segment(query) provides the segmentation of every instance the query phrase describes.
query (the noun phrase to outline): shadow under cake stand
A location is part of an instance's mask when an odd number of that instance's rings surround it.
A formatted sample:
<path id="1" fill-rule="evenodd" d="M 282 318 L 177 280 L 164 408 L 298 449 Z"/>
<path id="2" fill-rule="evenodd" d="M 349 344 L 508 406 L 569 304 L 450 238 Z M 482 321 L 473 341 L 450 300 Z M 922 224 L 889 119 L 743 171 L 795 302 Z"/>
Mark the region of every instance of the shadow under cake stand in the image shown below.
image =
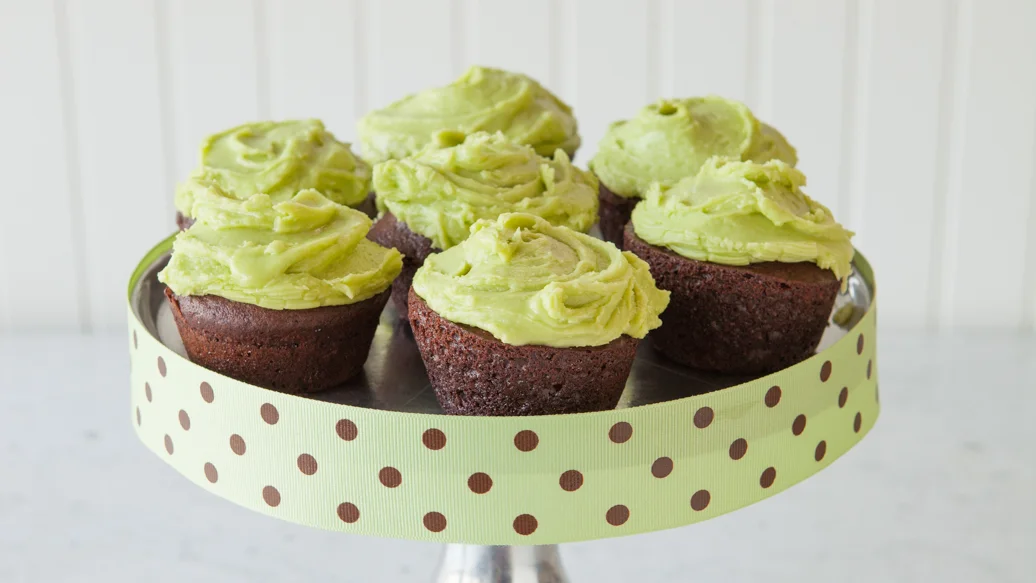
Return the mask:
<path id="1" fill-rule="evenodd" d="M 148 252 L 129 283 L 129 332 L 132 382 L 131 415 L 137 434 L 147 447 L 198 486 L 255 511 L 307 526 L 366 535 L 446 543 L 437 582 L 567 582 L 555 545 L 680 527 L 740 509 L 777 493 L 823 469 L 855 445 L 870 429 L 879 413 L 873 272 L 859 253 L 845 291 L 840 294 L 817 355 L 791 367 L 759 378 L 722 376 L 684 368 L 655 353 L 644 341 L 616 411 L 534 417 L 467 417 L 442 414 L 409 330 L 388 307 L 380 322 L 363 375 L 346 385 L 310 396 L 286 395 L 230 379 L 188 361 L 156 276 L 168 260 L 171 237 Z"/>

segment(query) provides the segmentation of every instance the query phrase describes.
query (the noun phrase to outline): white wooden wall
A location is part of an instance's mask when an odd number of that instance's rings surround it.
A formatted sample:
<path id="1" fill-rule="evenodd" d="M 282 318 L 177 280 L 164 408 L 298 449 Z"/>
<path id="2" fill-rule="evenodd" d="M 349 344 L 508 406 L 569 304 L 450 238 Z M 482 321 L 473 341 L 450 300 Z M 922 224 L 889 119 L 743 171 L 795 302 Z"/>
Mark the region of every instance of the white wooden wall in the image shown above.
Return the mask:
<path id="1" fill-rule="evenodd" d="M 890 326 L 1036 328 L 1036 34 L 1036 3 L 1032 0 L 225 0 L 0 0 L 0 209 L 0 331 L 51 328 L 98 330 L 123 326 L 126 278 L 140 255 L 172 229 L 172 187 L 192 166 L 200 137 L 229 125 L 259 118 L 322 117 L 339 136 L 352 140 L 357 117 L 408 92 L 447 82 L 472 62 L 526 71 L 574 105 L 585 141 L 576 161 L 588 161 L 608 122 L 629 116 L 655 97 L 718 93 L 744 100 L 797 144 L 811 195 L 830 205 L 841 220 L 859 232 L 856 242 L 877 267 L 883 323 Z"/>

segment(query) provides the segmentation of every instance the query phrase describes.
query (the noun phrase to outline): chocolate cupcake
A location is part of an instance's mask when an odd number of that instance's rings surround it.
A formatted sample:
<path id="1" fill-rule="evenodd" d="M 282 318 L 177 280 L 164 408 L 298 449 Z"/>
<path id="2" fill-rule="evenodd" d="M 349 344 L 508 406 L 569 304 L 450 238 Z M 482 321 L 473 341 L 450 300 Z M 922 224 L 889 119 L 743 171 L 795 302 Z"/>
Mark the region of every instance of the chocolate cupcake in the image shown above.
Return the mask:
<path id="1" fill-rule="evenodd" d="M 401 255 L 365 238 L 372 221 L 359 211 L 332 202 L 315 189 L 304 190 L 289 199 L 277 202 L 268 193 L 255 194 L 241 201 L 213 186 L 195 194 L 192 206 L 197 221 L 176 237 L 169 265 L 157 276 L 167 287 L 166 294 L 189 359 L 207 368 L 249 383 L 289 393 L 312 392 L 338 385 L 361 372 L 382 310 L 389 297 L 388 289 L 402 266 Z"/>
<path id="2" fill-rule="evenodd" d="M 393 285 L 393 300 L 401 317 L 406 319 L 409 288 L 413 275 L 429 254 L 451 248 L 468 238 L 472 224 L 481 219 L 493 219 L 507 212 L 521 212 L 539 216 L 554 224 L 585 232 L 597 221 L 597 183 L 593 175 L 573 166 L 564 150 L 555 151 L 553 159 L 541 156 L 530 146 L 513 143 L 502 134 L 476 133 L 466 137 L 455 132 L 438 132 L 433 143 L 414 156 L 377 164 L 373 170 L 378 209 L 383 212 L 370 234 L 371 239 L 387 247 L 393 247 L 404 254 L 403 272 Z"/>
<path id="3" fill-rule="evenodd" d="M 614 245 L 532 215 L 513 213 L 475 223 L 466 241 L 444 252 L 430 255 L 414 277 L 409 306 L 410 322 L 427 371 L 440 404 L 446 413 L 472 415 L 540 415 L 602 410 L 615 408 L 630 372 L 639 340 L 660 323 L 658 317 L 668 302 L 668 293 L 657 289 L 645 263 L 630 253 L 622 253 Z"/>
<path id="4" fill-rule="evenodd" d="M 356 208 L 374 217 L 373 197 L 369 197 L 371 169 L 367 164 L 353 155 L 347 143 L 337 141 L 319 120 L 248 123 L 205 138 L 201 148 L 198 168 L 175 190 L 176 223 L 181 230 L 191 225 L 196 215 L 192 208 L 197 195 L 211 187 L 217 187 L 223 195 L 243 200 L 257 193 L 268 194 L 274 203 L 286 201 L 303 189 L 316 189 L 332 202 Z"/>
<path id="5" fill-rule="evenodd" d="M 797 161 L 796 152 L 777 130 L 758 121 L 747 107 L 739 102 L 714 96 L 683 99 L 662 100 L 643 108 L 634 119 L 613 123 L 600 143 L 597 153 L 588 165 L 600 180 L 600 227 L 604 237 L 621 247 L 624 228 L 634 207 L 654 182 L 670 187 L 681 179 L 695 174 L 708 158 L 718 156 L 762 162 L 777 158 L 794 167 Z"/>
<path id="6" fill-rule="evenodd" d="M 736 374 L 764 374 L 785 368 L 813 355 L 827 324 L 839 289 L 851 271 L 852 233 L 836 223 L 829 210 L 800 191 L 806 180 L 802 173 L 779 160 L 761 163 L 715 158 L 706 162 L 695 176 L 683 179 L 670 188 L 655 185 L 633 211 L 631 221 L 625 230 L 625 247 L 648 263 L 658 285 L 672 293 L 669 307 L 662 316 L 662 326 L 650 334 L 654 346 L 672 360 L 697 368 Z"/>
<path id="7" fill-rule="evenodd" d="M 553 156 L 557 150 L 564 150 L 571 159 L 580 144 L 577 125 L 570 107 L 534 80 L 524 75 L 491 68 L 473 66 L 451 84 L 426 90 L 406 97 L 382 109 L 369 113 L 359 121 L 358 132 L 362 155 L 369 162 L 376 163 L 415 155 L 434 140 L 434 135 L 441 131 L 451 131 L 469 134 L 481 131 L 503 133 L 510 141 L 531 146 L 540 156 Z"/>

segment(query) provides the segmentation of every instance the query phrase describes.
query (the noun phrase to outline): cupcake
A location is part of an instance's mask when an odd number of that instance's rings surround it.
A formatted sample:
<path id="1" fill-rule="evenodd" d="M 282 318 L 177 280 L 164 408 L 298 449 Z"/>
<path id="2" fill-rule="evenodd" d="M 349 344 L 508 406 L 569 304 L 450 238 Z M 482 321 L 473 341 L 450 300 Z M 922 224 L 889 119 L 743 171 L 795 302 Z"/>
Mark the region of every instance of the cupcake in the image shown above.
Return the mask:
<path id="1" fill-rule="evenodd" d="M 654 185 L 634 210 L 624 233 L 626 248 L 648 263 L 659 286 L 671 292 L 671 303 L 662 317 L 662 326 L 651 334 L 654 346 L 672 360 L 696 368 L 737 374 L 762 374 L 782 369 L 813 355 L 827 324 L 839 289 L 849 275 L 854 249 L 849 240 L 853 234 L 837 223 L 827 208 L 808 197 L 800 188 L 806 183 L 802 173 L 782 161 L 756 162 L 716 158 L 708 160 L 695 176 L 683 179 L 670 188 Z"/>
<path id="2" fill-rule="evenodd" d="M 467 240 L 441 253 L 430 255 L 414 277 L 408 312 L 414 336 L 439 403 L 446 413 L 473 415 L 536 415 L 614 409 L 629 375 L 639 340 L 660 324 L 658 316 L 668 304 L 668 292 L 657 289 L 645 263 L 632 254 L 619 251 L 614 245 L 530 214 L 510 213 L 475 223 Z"/>
<path id="3" fill-rule="evenodd" d="M 481 219 L 494 219 L 503 213 L 520 212 L 539 216 L 551 223 L 586 233 L 597 221 L 597 183 L 593 175 L 572 165 L 565 150 L 557 150 L 552 158 L 541 156 L 533 147 L 512 142 L 501 133 L 492 134 L 481 132 L 466 136 L 450 131 L 437 133 L 434 141 L 413 157 L 376 164 L 374 171 L 374 183 L 381 216 L 371 231 L 370 238 L 387 247 L 394 247 L 404 254 L 404 266 L 401 275 L 393 285 L 393 300 L 401 317 L 406 319 L 409 288 L 413 275 L 429 254 L 452 248 L 468 238 L 472 224 Z"/>
<path id="4" fill-rule="evenodd" d="M 214 185 L 195 193 L 192 207 L 195 223 L 176 237 L 170 261 L 157 278 L 167 286 L 166 295 L 189 359 L 205 367 L 251 384 L 290 393 L 312 392 L 338 385 L 361 372 L 393 280 L 402 268 L 401 254 L 365 239 L 372 221 L 365 214 L 332 201 L 317 190 L 306 189 L 283 201 L 261 192 L 241 200 Z"/>
<path id="5" fill-rule="evenodd" d="M 357 208 L 374 216 L 373 200 L 368 200 L 371 170 L 367 164 L 353 155 L 348 144 L 337 141 L 319 120 L 250 123 L 233 128 L 206 138 L 201 147 L 199 164 L 186 181 L 178 185 L 175 195 L 176 221 L 182 231 L 194 221 L 196 214 L 192 207 L 198 195 L 214 186 L 224 195 L 243 200 L 257 193 L 267 193 L 274 203 L 286 201 L 303 189 L 316 189 L 332 202 Z"/>
<path id="6" fill-rule="evenodd" d="M 536 81 L 524 75 L 496 69 L 473 66 L 453 83 L 408 96 L 382 109 L 369 113 L 360 120 L 358 127 L 359 141 L 363 157 L 371 164 L 415 155 L 431 142 L 439 131 L 447 130 L 469 134 L 481 131 L 501 132 L 512 141 L 530 146 L 541 156 L 553 156 L 557 150 L 564 150 L 571 159 L 580 144 L 576 121 L 570 107 L 544 88 Z"/>
<path id="7" fill-rule="evenodd" d="M 682 178 L 694 175 L 706 160 L 714 155 L 758 162 L 779 159 L 794 167 L 797 162 L 796 152 L 777 130 L 758 121 L 747 107 L 739 102 L 715 96 L 684 99 L 662 100 L 643 108 L 634 119 L 612 123 L 589 165 L 600 181 L 600 227 L 604 237 L 621 247 L 624 227 L 629 220 L 632 209 L 654 182 L 670 187 Z"/>

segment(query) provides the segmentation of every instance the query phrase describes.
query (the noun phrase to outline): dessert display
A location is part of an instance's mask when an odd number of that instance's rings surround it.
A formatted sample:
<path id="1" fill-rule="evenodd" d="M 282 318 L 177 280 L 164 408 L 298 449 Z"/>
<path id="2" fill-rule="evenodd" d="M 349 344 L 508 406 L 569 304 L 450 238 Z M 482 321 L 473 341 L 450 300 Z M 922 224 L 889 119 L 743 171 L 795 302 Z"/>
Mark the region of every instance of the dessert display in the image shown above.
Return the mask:
<path id="1" fill-rule="evenodd" d="M 441 253 L 429 255 L 414 277 L 409 306 L 411 326 L 431 382 L 444 412 L 471 415 L 531 415 L 594 411 L 615 408 L 629 375 L 639 340 L 660 324 L 658 316 L 666 308 L 669 294 L 656 288 L 645 262 L 611 244 L 529 214 L 511 213 L 475 223 L 467 240 Z"/>
<path id="2" fill-rule="evenodd" d="M 225 375 L 263 387 L 291 393 L 311 392 L 337 385 L 361 372 L 382 310 L 389 297 L 390 284 L 402 267 L 401 255 L 365 238 L 372 221 L 363 213 L 334 202 L 311 188 L 278 202 L 270 194 L 258 193 L 242 199 L 215 185 L 194 194 L 192 207 L 194 223 L 176 236 L 168 266 L 157 276 L 167 287 L 166 295 L 188 356 L 194 362 Z"/>
<path id="3" fill-rule="evenodd" d="M 623 230 L 635 205 L 655 183 L 670 186 L 683 178 L 694 175 L 707 159 L 717 156 L 760 162 L 778 158 L 793 167 L 797 162 L 796 151 L 780 133 L 769 125 L 760 122 L 743 103 L 715 96 L 662 100 L 645 107 L 632 119 L 613 123 L 599 144 L 598 151 L 588 165 L 600 180 L 600 226 L 604 238 L 622 247 Z"/>
<path id="4" fill-rule="evenodd" d="M 177 226 L 184 230 L 197 218 L 193 206 L 198 195 L 215 186 L 225 195 L 243 200 L 257 193 L 265 193 L 276 203 L 288 200 L 301 190 L 312 188 L 319 191 L 332 202 L 357 208 L 373 216 L 373 201 L 368 200 L 371 173 L 370 166 L 352 154 L 349 144 L 338 141 L 319 120 L 257 122 L 241 125 L 210 136 L 203 141 L 199 156 L 199 166 L 176 188 L 175 199 Z"/>
<path id="5" fill-rule="evenodd" d="M 571 159 L 580 143 L 576 121 L 569 106 L 528 76 L 493 68 L 472 66 L 460 78 L 445 86 L 428 89 L 401 99 L 381 109 L 368 113 L 359 121 L 358 130 L 361 153 L 366 161 L 375 163 L 412 156 L 431 143 L 438 132 L 446 130 L 469 134 L 481 131 L 502 133 L 511 141 L 533 147 L 538 154 L 549 157 L 563 149 Z"/>
<path id="6" fill-rule="evenodd" d="M 699 369 L 742 374 L 764 374 L 785 368 L 812 356 L 828 323 L 837 294 L 850 273 L 854 250 L 850 240 L 852 233 L 837 223 L 828 209 L 801 191 L 806 179 L 801 172 L 778 159 L 763 163 L 711 157 L 697 173 L 668 188 L 656 183 L 633 211 L 631 223 L 625 228 L 625 247 L 648 263 L 659 286 L 672 294 L 660 328 L 651 333 L 653 345 L 672 360 Z"/>
<path id="7" fill-rule="evenodd" d="M 502 214 L 513 212 L 533 214 L 555 224 L 586 233 L 597 221 L 597 182 L 593 175 L 572 165 L 566 152 L 558 149 L 552 158 L 541 156 L 530 146 L 512 142 L 499 132 L 493 134 L 480 132 L 466 136 L 453 132 L 439 132 L 432 143 L 413 156 L 377 164 L 374 169 L 374 184 L 377 195 L 377 205 L 382 214 L 371 230 L 370 238 L 387 247 L 392 247 L 404 254 L 402 274 L 393 284 L 392 297 L 401 318 L 406 318 L 409 289 L 415 272 L 429 254 L 452 248 L 467 239 L 472 225 L 481 219 L 494 219 Z"/>

